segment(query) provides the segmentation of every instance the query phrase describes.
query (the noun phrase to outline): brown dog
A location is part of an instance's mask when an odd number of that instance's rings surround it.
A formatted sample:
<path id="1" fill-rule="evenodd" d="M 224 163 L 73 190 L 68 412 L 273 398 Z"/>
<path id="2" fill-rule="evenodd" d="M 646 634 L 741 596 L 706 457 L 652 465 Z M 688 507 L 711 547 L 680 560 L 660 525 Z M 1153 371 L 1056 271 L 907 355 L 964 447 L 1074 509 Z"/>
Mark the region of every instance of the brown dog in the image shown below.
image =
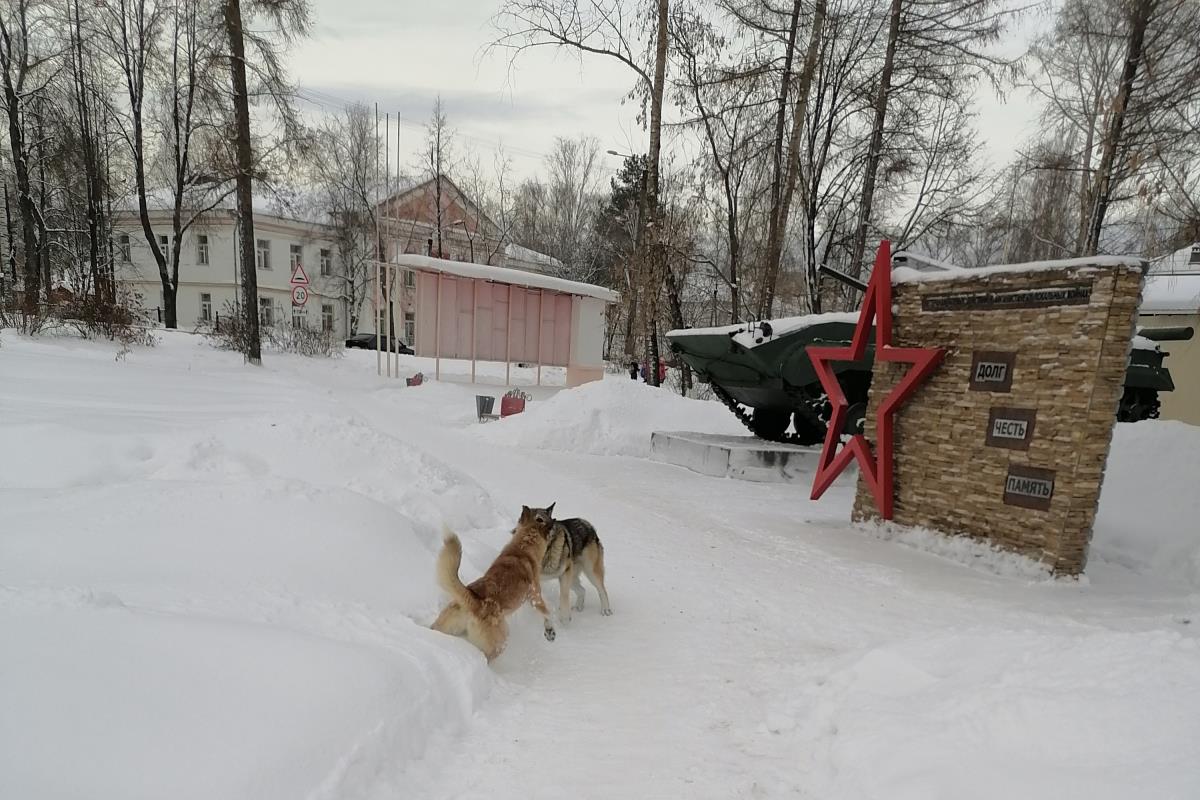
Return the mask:
<path id="1" fill-rule="evenodd" d="M 484 575 L 465 587 L 459 576 L 462 554 L 461 542 L 455 534 L 446 529 L 443 547 L 438 557 L 436 574 L 439 586 L 451 596 L 451 601 L 431 626 L 434 630 L 452 635 L 463 635 L 484 653 L 489 663 L 503 651 L 508 635 L 507 617 L 528 600 L 545 619 L 545 638 L 552 642 L 556 635 L 540 587 L 541 568 L 553 522 L 548 513 L 523 506 L 520 518 L 511 538 Z"/>

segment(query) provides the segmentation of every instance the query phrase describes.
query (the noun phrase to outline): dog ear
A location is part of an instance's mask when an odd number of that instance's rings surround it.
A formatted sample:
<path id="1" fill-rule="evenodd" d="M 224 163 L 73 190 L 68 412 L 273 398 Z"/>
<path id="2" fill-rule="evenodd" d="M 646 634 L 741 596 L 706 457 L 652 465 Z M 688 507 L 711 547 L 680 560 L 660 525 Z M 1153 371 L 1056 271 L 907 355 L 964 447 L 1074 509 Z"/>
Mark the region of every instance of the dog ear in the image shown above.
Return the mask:
<path id="1" fill-rule="evenodd" d="M 523 505 L 521 513 L 519 520 L 522 522 L 527 522 L 531 516 L 531 509 L 527 506 Z"/>
<path id="2" fill-rule="evenodd" d="M 556 502 L 551 504 L 550 505 L 546 510 L 548 516 L 552 516 L 553 510 L 556 504 Z"/>

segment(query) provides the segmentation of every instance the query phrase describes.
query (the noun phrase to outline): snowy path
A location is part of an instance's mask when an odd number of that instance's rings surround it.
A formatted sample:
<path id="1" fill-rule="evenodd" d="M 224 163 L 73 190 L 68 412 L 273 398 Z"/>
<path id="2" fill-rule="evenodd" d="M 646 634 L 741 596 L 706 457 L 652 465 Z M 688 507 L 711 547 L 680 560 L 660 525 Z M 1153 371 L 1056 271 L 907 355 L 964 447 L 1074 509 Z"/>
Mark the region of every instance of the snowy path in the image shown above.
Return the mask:
<path id="1" fill-rule="evenodd" d="M 472 428 L 415 427 L 399 422 L 390 402 L 359 399 L 354 405 L 373 426 L 399 434 L 471 475 L 511 506 L 557 502 L 560 513 L 593 519 L 605 542 L 615 617 L 600 618 L 593 602 L 551 646 L 544 643 L 530 613 L 517 638 L 521 651 L 496 666 L 507 682 L 480 714 L 467 738 L 439 747 L 404 780 L 421 797 L 478 797 L 498 786 L 525 786 L 533 797 L 671 797 L 902 796 L 906 779 L 919 797 L 935 772 L 952 772 L 943 782 L 975 797 L 992 796 L 976 784 L 980 768 L 1006 773 L 983 752 L 965 752 L 985 764 L 957 764 L 935 745 L 915 765 L 908 747 L 893 756 L 886 735 L 909 738 L 913 725 L 901 715 L 870 734 L 869 759 L 843 752 L 837 734 L 847 695 L 866 693 L 872 702 L 904 704 L 916 690 L 939 702 L 948 717 L 928 734 L 952 748 L 959 733 L 978 733 L 971 704 L 1008 705 L 1003 692 L 982 699 L 972 681 L 955 681 L 956 663 L 991 672 L 997 680 L 1048 695 L 1063 678 L 1089 680 L 1070 671 L 1133 645 L 1147 650 L 1090 687 L 1098 692 L 1153 667 L 1163 652 L 1181 652 L 1196 666 L 1200 657 L 1176 598 L 1110 597 L 1086 587 L 1022 582 L 988 575 L 866 536 L 845 524 L 850 489 L 843 487 L 815 505 L 801 489 L 715 480 L 646 460 L 479 447 Z M 1019 701 L 995 733 L 1053 772 L 1056 735 L 1083 733 L 1051 703 L 1021 709 Z M 1120 750 L 1093 733 L 1090 755 L 1108 766 L 1087 780 L 1100 792 L 1123 769 L 1142 767 L 1142 754 Z M 1145 728 L 1144 753 L 1172 738 Z M 838 773 L 841 760 L 876 776 Z M 1149 622 L 1163 632 L 1124 633 Z M 1197 733 L 1200 728 L 1177 712 L 1177 723 Z M 965 731 L 954 731 L 953 717 L 964 717 Z M 1027 731 L 1046 729 L 1045 744 Z M 1068 669 L 1067 677 L 1039 674 Z M 1129 618 L 1134 608 L 1151 619 Z M 1181 608 L 1196 610 L 1194 595 Z"/>
<path id="2" fill-rule="evenodd" d="M 536 416 L 546 391 L 519 423 L 476 424 L 471 387 L 442 383 L 411 389 L 375 379 L 368 353 L 329 363 L 277 358 L 255 371 L 180 336 L 118 365 L 101 345 L 13 342 L 6 335 L 0 365 L 0 796 L 336 799 L 590 798 L 1192 798 L 1200 795 L 1200 644 L 1200 549 L 1178 533 L 1200 516 L 1194 457 L 1200 431 L 1142 425 L 1114 468 L 1088 581 L 1078 584 L 1023 577 L 1001 560 L 982 558 L 1002 575 L 958 563 L 976 551 L 960 547 L 952 561 L 848 525 L 849 482 L 812 504 L 803 489 L 712 479 L 640 458 L 594 455 L 608 446 L 593 435 L 570 452 L 535 448 L 521 438 L 570 442 L 573 432 Z M 614 616 L 601 618 L 590 586 L 587 607 L 548 644 L 532 611 L 518 613 L 509 649 L 489 670 L 471 645 L 425 630 L 439 603 L 431 572 L 443 518 L 464 534 L 467 574 L 485 567 L 522 504 L 549 504 L 594 521 L 604 541 Z M 678 403 L 619 393 L 625 406 L 581 406 L 577 429 L 606 434 L 677 421 Z M 1174 462 L 1160 479 L 1143 453 Z"/>

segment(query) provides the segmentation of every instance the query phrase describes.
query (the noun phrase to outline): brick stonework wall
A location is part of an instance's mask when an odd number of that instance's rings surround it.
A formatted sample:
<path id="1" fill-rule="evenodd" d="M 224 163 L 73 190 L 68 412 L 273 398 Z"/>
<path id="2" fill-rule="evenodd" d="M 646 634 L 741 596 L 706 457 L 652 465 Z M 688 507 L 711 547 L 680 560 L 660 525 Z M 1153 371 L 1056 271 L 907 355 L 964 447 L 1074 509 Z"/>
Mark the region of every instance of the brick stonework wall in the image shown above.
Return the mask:
<path id="1" fill-rule="evenodd" d="M 945 361 L 895 417 L 895 523 L 976 537 L 1044 562 L 1060 575 L 1083 572 L 1120 397 L 1144 274 L 1137 266 L 1078 266 L 906 282 L 899 276 L 893 288 L 894 346 L 945 347 Z M 1090 297 L 1081 303 L 997 310 L 963 307 L 962 300 L 989 302 L 979 294 L 1063 287 L 1090 287 Z M 876 363 L 865 432 L 873 443 L 875 406 L 904 373 L 909 365 Z M 860 477 L 853 515 L 858 521 L 878 518 L 872 496 Z M 1005 354 L 1015 354 L 1010 371 L 1004 366 Z"/>

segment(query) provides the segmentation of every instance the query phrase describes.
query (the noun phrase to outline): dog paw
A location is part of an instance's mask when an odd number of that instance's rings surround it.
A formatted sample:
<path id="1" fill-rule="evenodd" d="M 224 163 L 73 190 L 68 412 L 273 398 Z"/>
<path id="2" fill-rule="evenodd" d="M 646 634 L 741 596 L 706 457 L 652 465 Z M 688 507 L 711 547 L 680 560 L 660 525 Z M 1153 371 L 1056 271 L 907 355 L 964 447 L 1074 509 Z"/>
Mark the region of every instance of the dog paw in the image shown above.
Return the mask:
<path id="1" fill-rule="evenodd" d="M 551 627 L 546 627 L 544 633 L 544 635 L 547 641 L 554 641 L 556 638 L 556 633 L 555 629 Z"/>
<path id="2" fill-rule="evenodd" d="M 573 617 L 571 614 L 567 614 L 567 615 L 559 617 L 559 623 L 563 625 L 571 624 Z"/>
<path id="3" fill-rule="evenodd" d="M 579 598 L 573 605 L 573 609 L 578 612 L 582 612 L 584 609 L 584 602 L 583 598 Z"/>
<path id="4" fill-rule="evenodd" d="M 613 615 L 613 610 L 610 608 L 605 608 L 600 611 L 603 616 L 609 616 Z"/>

